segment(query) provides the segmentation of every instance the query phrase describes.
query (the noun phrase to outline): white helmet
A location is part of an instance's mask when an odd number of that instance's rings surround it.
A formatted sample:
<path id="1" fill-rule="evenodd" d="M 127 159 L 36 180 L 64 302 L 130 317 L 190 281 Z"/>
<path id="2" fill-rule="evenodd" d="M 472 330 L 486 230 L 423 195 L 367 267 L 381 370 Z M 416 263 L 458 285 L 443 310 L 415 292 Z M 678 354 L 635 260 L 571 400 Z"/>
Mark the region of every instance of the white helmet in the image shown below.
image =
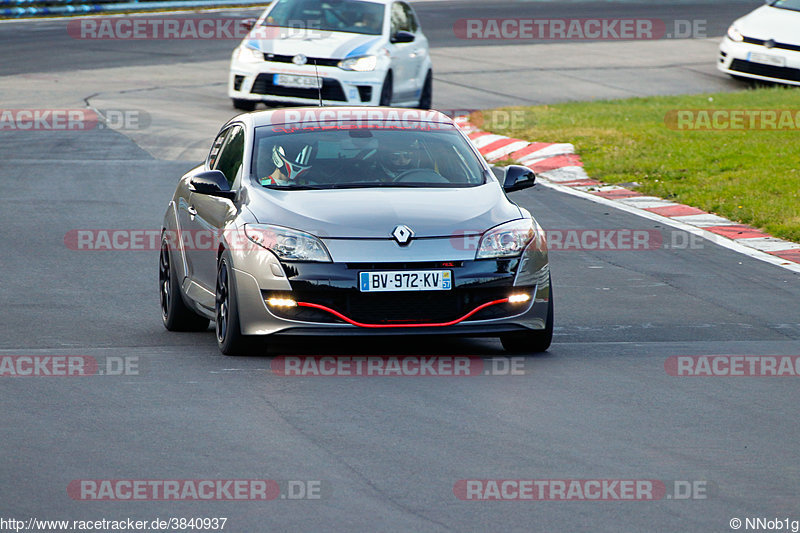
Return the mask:
<path id="1" fill-rule="evenodd" d="M 294 181 L 303 173 L 312 168 L 308 163 L 311 153 L 311 146 L 307 145 L 299 152 L 294 162 L 289 160 L 283 147 L 279 145 L 275 145 L 272 150 L 272 161 L 276 168 L 281 169 L 282 173 L 286 175 L 289 181 Z"/>

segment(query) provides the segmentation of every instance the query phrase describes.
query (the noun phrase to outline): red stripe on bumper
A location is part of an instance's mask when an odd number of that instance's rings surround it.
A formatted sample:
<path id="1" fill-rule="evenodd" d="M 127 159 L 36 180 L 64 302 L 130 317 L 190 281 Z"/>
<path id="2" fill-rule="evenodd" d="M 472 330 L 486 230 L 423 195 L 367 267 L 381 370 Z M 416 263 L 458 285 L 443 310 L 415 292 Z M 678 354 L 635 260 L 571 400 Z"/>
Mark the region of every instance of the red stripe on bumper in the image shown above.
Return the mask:
<path id="1" fill-rule="evenodd" d="M 497 300 L 485 303 L 475 308 L 463 316 L 455 320 L 449 322 L 439 323 L 398 324 L 370 324 L 358 322 L 332 309 L 322 305 L 305 302 L 297 302 L 297 306 L 315 308 L 327 312 L 353 325 L 368 328 L 399 328 L 422 327 L 442 327 L 454 325 L 465 320 L 476 313 L 487 307 L 509 302 L 508 298 Z"/>

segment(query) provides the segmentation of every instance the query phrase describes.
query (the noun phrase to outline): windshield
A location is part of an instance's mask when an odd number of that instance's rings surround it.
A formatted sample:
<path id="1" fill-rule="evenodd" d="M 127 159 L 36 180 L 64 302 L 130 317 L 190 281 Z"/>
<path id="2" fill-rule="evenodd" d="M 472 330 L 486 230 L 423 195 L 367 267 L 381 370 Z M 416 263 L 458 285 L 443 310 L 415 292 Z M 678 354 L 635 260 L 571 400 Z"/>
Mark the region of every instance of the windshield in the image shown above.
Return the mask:
<path id="1" fill-rule="evenodd" d="M 278 0 L 264 21 L 262 25 L 313 30 L 345 32 L 372 35 L 381 35 L 384 17 L 384 5 L 379 3 L 351 0 Z"/>
<path id="2" fill-rule="evenodd" d="M 771 3 L 772 8 L 773 7 L 790 10 L 800 11 L 800 0 L 778 0 Z"/>
<path id="3" fill-rule="evenodd" d="M 464 139 L 452 125 L 436 124 L 434 129 L 416 127 L 408 128 L 355 127 L 346 124 L 335 127 L 316 122 L 317 127 L 308 127 L 292 130 L 282 126 L 268 126 L 256 128 L 252 171 L 262 186 L 279 189 L 314 189 L 400 187 L 469 187 L 485 183 L 485 168 Z"/>

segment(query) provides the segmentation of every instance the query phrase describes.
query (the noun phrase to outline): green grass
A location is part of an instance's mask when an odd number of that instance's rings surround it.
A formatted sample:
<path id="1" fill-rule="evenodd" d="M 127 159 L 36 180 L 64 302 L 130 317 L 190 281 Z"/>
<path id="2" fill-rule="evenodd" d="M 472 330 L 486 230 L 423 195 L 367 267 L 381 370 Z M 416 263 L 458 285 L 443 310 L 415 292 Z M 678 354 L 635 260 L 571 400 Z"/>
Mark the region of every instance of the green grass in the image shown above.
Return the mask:
<path id="1" fill-rule="evenodd" d="M 484 112 L 482 126 L 484 130 L 532 141 L 573 143 L 591 177 L 610 184 L 637 182 L 639 192 L 694 206 L 730 219 L 758 227 L 777 237 L 800 242 L 800 129 L 694 131 L 670 129 L 665 122 L 665 116 L 670 110 L 693 109 L 759 109 L 800 111 L 800 89 L 774 87 L 753 89 L 740 92 L 683 96 L 637 98 L 621 100 L 571 103 L 545 106 L 506 108 L 511 114 Z"/>

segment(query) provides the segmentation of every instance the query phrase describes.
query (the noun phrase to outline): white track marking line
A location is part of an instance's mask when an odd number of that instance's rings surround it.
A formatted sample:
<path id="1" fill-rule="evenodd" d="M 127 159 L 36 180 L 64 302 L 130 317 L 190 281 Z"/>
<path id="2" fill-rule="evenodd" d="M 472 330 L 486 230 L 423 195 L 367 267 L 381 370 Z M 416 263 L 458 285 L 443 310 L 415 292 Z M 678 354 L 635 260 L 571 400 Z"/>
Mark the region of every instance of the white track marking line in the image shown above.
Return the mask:
<path id="1" fill-rule="evenodd" d="M 565 186 L 542 180 L 536 183 L 552 189 L 639 216 L 698 236 L 713 243 L 755 259 L 760 260 L 796 273 L 800 273 L 800 265 L 781 258 L 744 245 L 737 242 L 701 228 L 650 212 L 626 205 L 614 200 L 611 200 Z"/>

